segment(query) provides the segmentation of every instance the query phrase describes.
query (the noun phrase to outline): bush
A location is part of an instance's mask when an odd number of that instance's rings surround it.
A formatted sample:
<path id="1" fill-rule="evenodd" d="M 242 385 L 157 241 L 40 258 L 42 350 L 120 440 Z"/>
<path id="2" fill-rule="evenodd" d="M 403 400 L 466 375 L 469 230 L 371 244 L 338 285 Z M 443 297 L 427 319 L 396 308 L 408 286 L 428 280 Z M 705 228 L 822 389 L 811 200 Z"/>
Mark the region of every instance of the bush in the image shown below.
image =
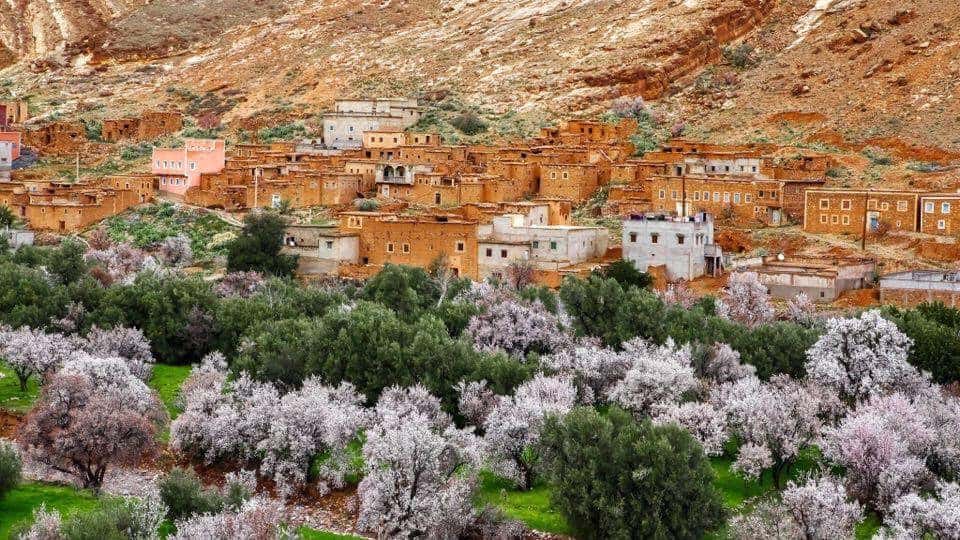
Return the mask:
<path id="1" fill-rule="evenodd" d="M 615 407 L 605 416 L 591 408 L 577 408 L 564 419 L 549 418 L 542 438 L 550 477 L 554 486 L 552 502 L 567 519 L 577 538 L 593 539 L 608 538 L 670 538 L 687 539 L 702 538 L 724 523 L 725 514 L 721 499 L 713 483 L 714 475 L 700 445 L 686 432 L 674 425 L 653 426 L 648 420 L 638 424 L 629 413 Z"/>
<path id="2" fill-rule="evenodd" d="M 21 480 L 22 464 L 19 453 L 13 444 L 4 441 L 0 443 L 0 499 L 2 499 L 12 490 L 18 486 Z"/>
<path id="3" fill-rule="evenodd" d="M 648 288 L 652 283 L 652 277 L 647 273 L 637 270 L 633 262 L 625 259 L 621 259 L 612 263 L 608 266 L 595 272 L 602 277 L 606 279 L 614 279 L 625 289 L 631 286 L 643 289 Z"/>
<path id="4" fill-rule="evenodd" d="M 738 69 L 745 69 L 754 66 L 758 61 L 754 55 L 755 48 L 751 45 L 747 43 L 742 43 L 738 45 L 730 47 L 724 47 L 722 53 L 725 60 Z"/>
<path id="5" fill-rule="evenodd" d="M 283 237 L 287 222 L 275 212 L 252 212 L 245 217 L 242 233 L 228 246 L 227 267 L 228 272 L 247 271 L 254 271 L 283 277 L 292 275 L 297 266 L 297 257 L 280 253 L 283 243 Z"/>
<path id="6" fill-rule="evenodd" d="M 458 115 L 450 120 L 450 124 L 466 135 L 471 136 L 485 132 L 488 128 L 487 123 L 482 120 L 477 114 L 471 111 L 467 111 Z"/>
<path id="7" fill-rule="evenodd" d="M 890 165 L 893 163 L 893 159 L 885 151 L 880 148 L 870 146 L 872 147 L 867 147 L 862 150 L 862 154 L 870 160 L 871 164 L 882 166 Z"/>
<path id="8" fill-rule="evenodd" d="M 158 486 L 161 499 L 167 508 L 167 518 L 173 521 L 187 518 L 199 514 L 220 512 L 224 505 L 223 498 L 215 491 L 205 491 L 199 478 L 192 469 L 173 468 L 168 474 L 159 481 Z"/>

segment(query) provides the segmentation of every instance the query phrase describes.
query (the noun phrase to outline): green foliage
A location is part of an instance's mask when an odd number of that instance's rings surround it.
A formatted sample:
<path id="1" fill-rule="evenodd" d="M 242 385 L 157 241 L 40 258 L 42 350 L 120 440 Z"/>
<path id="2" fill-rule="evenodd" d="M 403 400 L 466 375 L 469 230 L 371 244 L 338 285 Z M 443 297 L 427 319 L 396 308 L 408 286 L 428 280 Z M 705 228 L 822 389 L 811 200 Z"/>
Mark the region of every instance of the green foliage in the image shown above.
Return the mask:
<path id="1" fill-rule="evenodd" d="M 46 268 L 51 275 L 58 283 L 66 285 L 77 281 L 87 272 L 87 265 L 83 257 L 86 247 L 75 239 L 67 239 L 62 242 L 59 248 L 52 253 L 47 257 Z"/>
<path id="2" fill-rule="evenodd" d="M 123 161 L 134 161 L 151 155 L 154 147 L 149 143 L 140 143 L 133 145 L 125 145 L 121 150 L 120 156 Z"/>
<path id="3" fill-rule="evenodd" d="M 532 302 L 536 300 L 540 301 L 550 313 L 557 314 L 559 310 L 559 304 L 557 295 L 552 290 L 545 286 L 539 285 L 528 285 L 518 292 L 520 298 Z"/>
<path id="4" fill-rule="evenodd" d="M 107 289 L 98 306 L 88 306 L 89 312 L 86 318 L 89 324 L 96 324 L 102 327 L 111 327 L 119 324 L 139 328 L 151 343 L 155 356 L 168 363 L 177 364 L 198 362 L 209 350 L 209 344 L 193 344 L 187 339 L 187 330 L 191 320 L 191 312 L 197 310 L 202 313 L 211 313 L 217 300 L 209 284 L 198 277 L 186 277 L 162 276 L 146 273 L 138 276 L 132 285 L 115 285 Z"/>
<path id="5" fill-rule="evenodd" d="M 638 423 L 626 412 L 614 407 L 605 416 L 591 408 L 578 408 L 561 420 L 554 418 L 548 420 L 543 439 L 554 489 L 553 503 L 566 517 L 577 538 L 699 538 L 723 525 L 725 513 L 720 496 L 713 484 L 713 472 L 698 443 L 688 434 L 676 426 L 654 426 L 649 422 Z"/>
<path id="6" fill-rule="evenodd" d="M 291 276 L 297 265 L 297 257 L 280 253 L 283 243 L 283 239 L 286 223 L 282 217 L 272 212 L 251 213 L 246 216 L 241 234 L 227 246 L 227 271 L 255 271 L 278 276 Z"/>
<path id="7" fill-rule="evenodd" d="M 61 534 L 65 540 L 126 540 L 132 538 L 151 538 L 156 534 L 156 530 L 144 529 L 148 525 L 138 518 L 137 504 L 128 499 L 117 498 L 101 499 L 97 508 L 89 511 L 76 512 L 64 520 L 61 525 Z"/>
<path id="8" fill-rule="evenodd" d="M 21 391 L 17 376 L 14 371 L 1 361 L 0 364 L 0 409 L 16 413 L 25 413 L 33 406 L 39 394 L 39 382 L 36 377 L 31 377 L 27 382 L 27 391 Z"/>
<path id="9" fill-rule="evenodd" d="M 0 322 L 5 323 L 15 328 L 26 325 L 36 328 L 46 327 L 54 317 L 59 318 L 65 311 L 69 298 L 67 290 L 52 284 L 48 281 L 44 272 L 12 263 L 0 264 Z"/>
<path id="10" fill-rule="evenodd" d="M 258 379 L 296 387 L 305 377 L 316 375 L 332 385 L 349 380 L 373 403 L 384 388 L 394 385 L 406 386 L 421 383 L 441 398 L 452 413 L 458 398 L 452 386 L 462 379 L 474 380 L 487 379 L 496 390 L 507 392 L 530 376 L 533 368 L 501 355 L 487 355 L 476 352 L 469 343 L 451 338 L 443 321 L 431 314 L 407 323 L 393 311 L 382 305 L 361 301 L 352 310 L 332 310 L 318 319 L 299 319 L 265 322 L 251 328 L 248 334 L 251 345 L 240 354 L 233 367 L 245 370 Z"/>
<path id="11" fill-rule="evenodd" d="M 474 111 L 466 111 L 450 120 L 450 124 L 467 136 L 472 136 L 487 131 L 488 125 Z"/>
<path id="12" fill-rule="evenodd" d="M 0 441 L 0 500 L 4 499 L 8 493 L 14 489 L 20 484 L 22 477 L 22 463 L 18 452 L 13 444 L 5 441 Z"/>
<path id="13" fill-rule="evenodd" d="M 941 171 L 944 167 L 938 163 L 932 162 L 920 162 L 912 161 L 907 164 L 906 168 L 912 171 L 924 173 L 931 173 Z"/>
<path id="14" fill-rule="evenodd" d="M 82 120 L 84 127 L 86 138 L 91 141 L 102 141 L 102 122 L 99 120 Z"/>
<path id="15" fill-rule="evenodd" d="M 417 318 L 427 309 L 437 304 L 439 300 L 440 290 L 423 268 L 390 264 L 386 264 L 381 271 L 367 281 L 360 295 L 363 299 L 381 304 L 393 310 L 402 317 L 409 319 Z"/>
<path id="16" fill-rule="evenodd" d="M 936 383 L 945 384 L 960 381 L 960 310 L 948 307 L 938 302 L 922 304 L 914 309 L 900 309 L 892 307 L 884 309 L 884 315 L 895 323 L 902 332 L 912 339 L 914 343 L 907 360 L 917 368 L 930 372 Z"/>
<path id="17" fill-rule="evenodd" d="M 295 122 L 261 129 L 258 134 L 261 142 L 268 143 L 278 141 L 288 141 L 300 138 L 306 137 L 308 133 L 306 127 L 301 122 Z"/>
<path id="18" fill-rule="evenodd" d="M 872 165 L 884 166 L 893 164 L 893 160 L 891 156 L 882 149 L 877 147 L 867 147 L 862 150 L 862 154 L 869 159 Z"/>
<path id="19" fill-rule="evenodd" d="M 735 46 L 727 46 L 723 48 L 722 53 L 725 60 L 732 66 L 742 70 L 756 65 L 758 61 L 754 54 L 755 48 L 750 44 L 745 42 Z"/>
<path id="20" fill-rule="evenodd" d="M 664 309 L 663 303 L 654 295 L 632 288 L 625 291 L 615 279 L 605 279 L 592 274 L 587 280 L 568 278 L 561 287 L 560 296 L 573 320 L 575 330 L 580 334 L 597 337 L 607 346 L 619 347 L 621 343 L 639 335 L 661 343 L 666 337 L 661 315 Z"/>
<path id="21" fill-rule="evenodd" d="M 619 283 L 624 289 L 634 286 L 641 289 L 647 289 L 652 283 L 652 278 L 648 273 L 637 270 L 633 262 L 625 259 L 621 259 L 612 263 L 606 267 L 595 271 L 596 274 L 605 279 L 613 279 Z"/>
<path id="22" fill-rule="evenodd" d="M 98 500 L 90 491 L 82 491 L 72 487 L 41 483 L 24 483 L 10 492 L 0 505 L 0 538 L 19 538 L 18 534 L 11 533 L 27 529 L 32 523 L 32 512 L 41 504 L 45 504 L 48 511 L 56 510 L 64 515 L 76 512 L 92 510 L 97 507 Z"/>
<path id="23" fill-rule="evenodd" d="M 219 512 L 223 508 L 225 503 L 220 494 L 212 490 L 205 490 L 199 478 L 193 470 L 175 467 L 158 482 L 158 488 L 161 499 L 167 508 L 167 518 L 174 521 L 191 517 L 198 514 Z"/>
<path id="24" fill-rule="evenodd" d="M 13 226 L 17 221 L 16 217 L 14 213 L 8 206 L 4 205 L 0 205 L 0 228 L 8 228 Z"/>
<path id="25" fill-rule="evenodd" d="M 185 233 L 190 239 L 195 260 L 200 261 L 208 260 L 213 257 L 226 254 L 226 245 L 214 244 L 215 237 L 236 229 L 214 214 L 190 209 L 180 209 L 170 203 L 165 202 L 138 210 L 129 214 L 112 217 L 105 222 L 109 236 L 115 242 L 130 242 L 139 248 L 151 248 L 156 246 L 166 238 Z"/>

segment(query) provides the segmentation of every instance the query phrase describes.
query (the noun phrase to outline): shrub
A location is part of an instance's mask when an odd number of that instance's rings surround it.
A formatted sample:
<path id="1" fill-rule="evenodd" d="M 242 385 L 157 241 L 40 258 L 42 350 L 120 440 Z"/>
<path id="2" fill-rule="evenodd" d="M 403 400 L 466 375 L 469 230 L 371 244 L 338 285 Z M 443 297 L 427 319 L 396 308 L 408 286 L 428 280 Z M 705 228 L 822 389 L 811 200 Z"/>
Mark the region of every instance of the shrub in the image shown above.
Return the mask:
<path id="1" fill-rule="evenodd" d="M 21 480 L 22 464 L 19 453 L 13 444 L 6 442 L 0 442 L 0 500 L 9 492 L 18 486 Z"/>
<path id="2" fill-rule="evenodd" d="M 635 286 L 642 289 L 647 288 L 652 284 L 652 278 L 648 273 L 639 271 L 632 261 L 622 259 L 614 262 L 602 269 L 595 272 L 605 279 L 614 279 L 624 288 Z"/>
<path id="3" fill-rule="evenodd" d="M 891 156 L 882 149 L 877 147 L 870 146 L 863 149 L 862 154 L 870 160 L 871 164 L 883 166 L 890 165 L 894 162 Z"/>
<path id="4" fill-rule="evenodd" d="M 745 69 L 754 66 L 758 61 L 754 55 L 755 50 L 754 46 L 747 43 L 742 43 L 738 45 L 730 47 L 724 47 L 722 53 L 725 60 L 738 69 Z"/>
<path id="5" fill-rule="evenodd" d="M 361 198 L 354 201 L 354 205 L 357 210 L 364 211 L 374 211 L 378 209 L 379 205 L 378 201 L 375 199 L 365 199 Z"/>
<path id="6" fill-rule="evenodd" d="M 564 514 L 578 538 L 701 538 L 724 523 L 724 510 L 720 497 L 713 484 L 714 475 L 699 443 L 676 425 L 654 426 L 648 421 L 637 423 L 629 413 L 615 407 L 605 416 L 591 408 L 579 408 L 568 414 L 564 420 L 548 419 L 543 438 L 549 471 L 554 485 L 553 503 Z"/>
<path id="7" fill-rule="evenodd" d="M 199 478 L 192 469 L 184 469 L 176 467 L 158 482 L 160 497 L 167 508 L 167 518 L 173 521 L 188 518 L 194 515 L 219 512 L 224 506 L 223 498 L 216 491 L 205 491 Z"/>
<path id="8" fill-rule="evenodd" d="M 471 111 L 467 111 L 458 115 L 450 120 L 450 124 L 466 135 L 471 136 L 485 132 L 488 127 L 487 123 L 475 113 Z"/>
<path id="9" fill-rule="evenodd" d="M 242 233 L 228 246 L 227 267 L 229 272 L 244 271 L 253 271 L 280 276 L 291 276 L 297 265 L 297 257 L 280 253 L 283 243 L 283 234 L 287 223 L 282 216 L 271 212 L 254 212 L 246 216 Z"/>

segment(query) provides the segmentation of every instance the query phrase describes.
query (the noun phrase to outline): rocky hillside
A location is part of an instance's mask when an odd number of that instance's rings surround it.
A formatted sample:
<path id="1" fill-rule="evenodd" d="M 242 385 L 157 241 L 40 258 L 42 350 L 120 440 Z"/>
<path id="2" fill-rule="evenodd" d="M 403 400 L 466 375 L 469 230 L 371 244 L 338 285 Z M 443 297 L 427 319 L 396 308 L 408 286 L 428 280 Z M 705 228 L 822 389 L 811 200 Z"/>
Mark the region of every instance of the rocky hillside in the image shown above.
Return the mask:
<path id="1" fill-rule="evenodd" d="M 496 111 L 536 111 L 549 115 L 601 112 L 618 95 L 641 95 L 672 119 L 686 123 L 691 133 L 714 138 L 782 137 L 784 121 L 803 124 L 802 135 L 833 143 L 898 136 L 908 145 L 923 143 L 958 151 L 958 54 L 960 8 L 943 1 L 855 0 L 337 0 L 286 2 L 275 0 L 44 0 L 8 0 L 0 4 L 0 37 L 9 66 L 0 75 L 8 91 L 32 96 L 39 112 L 64 114 L 103 105 L 110 114 L 168 103 L 197 112 L 212 109 L 229 122 L 272 122 L 315 114 L 339 95 L 419 93 L 428 96 L 449 94 Z"/>

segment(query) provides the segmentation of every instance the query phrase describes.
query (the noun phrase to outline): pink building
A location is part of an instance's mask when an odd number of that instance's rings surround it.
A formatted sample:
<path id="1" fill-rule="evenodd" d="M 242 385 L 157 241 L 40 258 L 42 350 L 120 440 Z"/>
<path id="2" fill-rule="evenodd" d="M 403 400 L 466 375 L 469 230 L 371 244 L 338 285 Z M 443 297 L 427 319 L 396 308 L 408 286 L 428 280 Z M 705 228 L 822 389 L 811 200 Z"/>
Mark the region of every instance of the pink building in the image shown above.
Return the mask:
<path id="1" fill-rule="evenodd" d="M 22 133 L 18 132 L 4 132 L 0 131 L 0 143 L 11 143 L 11 160 L 15 160 L 19 158 L 21 154 L 22 140 Z"/>
<path id="2" fill-rule="evenodd" d="M 174 149 L 154 148 L 152 156 L 152 173 L 157 176 L 159 190 L 183 196 L 189 187 L 199 185 L 200 175 L 206 173 L 218 173 L 222 171 L 225 165 L 225 144 L 223 140 L 200 139 L 185 139 L 183 148 Z"/>

